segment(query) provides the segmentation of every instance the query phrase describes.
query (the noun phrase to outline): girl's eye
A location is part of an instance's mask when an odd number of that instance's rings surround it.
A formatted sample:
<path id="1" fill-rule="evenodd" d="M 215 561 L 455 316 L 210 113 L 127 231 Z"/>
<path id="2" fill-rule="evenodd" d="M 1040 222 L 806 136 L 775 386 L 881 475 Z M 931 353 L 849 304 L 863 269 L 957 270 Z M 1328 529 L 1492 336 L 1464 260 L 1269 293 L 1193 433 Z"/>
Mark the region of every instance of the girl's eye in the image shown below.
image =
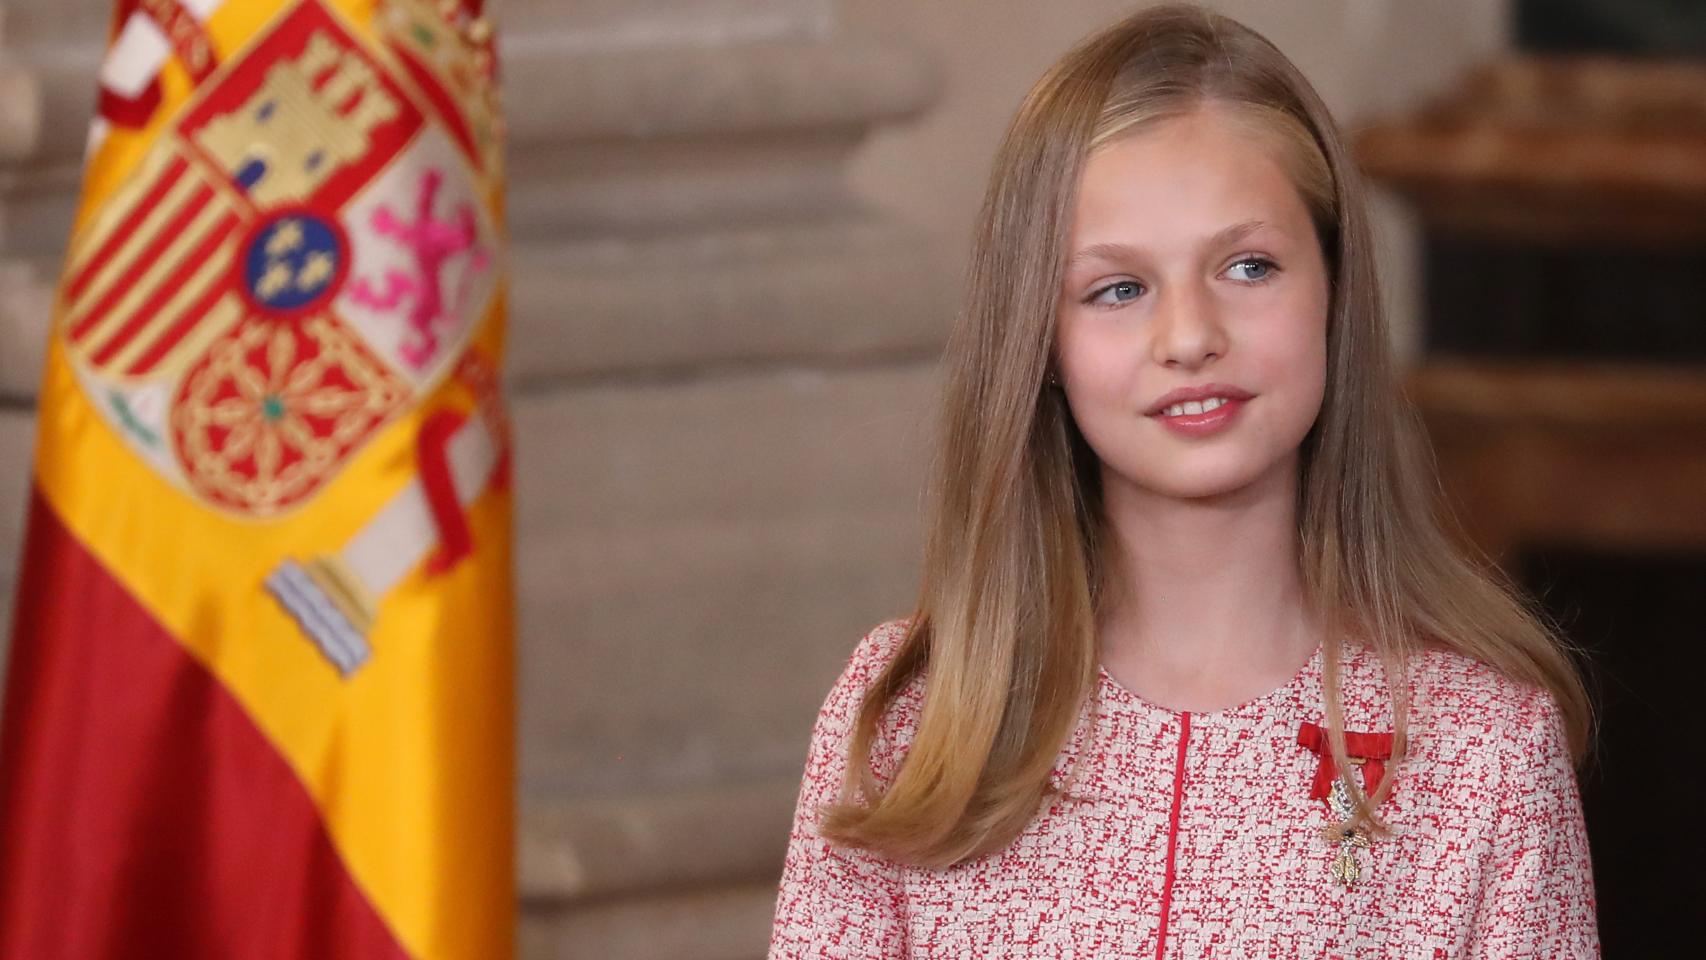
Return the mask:
<path id="1" fill-rule="evenodd" d="M 1103 287 L 1092 293 L 1086 302 L 1107 306 L 1117 306 L 1135 299 L 1140 296 L 1144 289 L 1141 283 L 1134 281 L 1119 281 Z"/>
<path id="2" fill-rule="evenodd" d="M 1272 261 L 1258 257 L 1251 257 L 1238 261 L 1228 268 L 1235 278 L 1246 282 L 1257 283 L 1270 279 L 1272 273 L 1277 272 L 1277 267 Z"/>

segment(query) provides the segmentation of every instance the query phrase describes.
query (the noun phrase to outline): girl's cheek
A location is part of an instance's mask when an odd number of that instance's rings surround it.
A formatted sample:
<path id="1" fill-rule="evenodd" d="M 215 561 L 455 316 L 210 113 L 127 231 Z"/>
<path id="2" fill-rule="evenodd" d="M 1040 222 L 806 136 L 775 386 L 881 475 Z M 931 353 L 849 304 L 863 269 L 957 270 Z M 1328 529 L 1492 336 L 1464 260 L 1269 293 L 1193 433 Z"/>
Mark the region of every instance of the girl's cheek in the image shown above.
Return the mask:
<path id="1" fill-rule="evenodd" d="M 1080 391 L 1086 394 L 1088 398 L 1099 405 L 1116 399 L 1125 386 L 1130 374 L 1130 364 L 1122 361 L 1116 349 L 1111 344 L 1081 343 L 1076 345 L 1079 349 L 1074 358 L 1073 382 Z"/>

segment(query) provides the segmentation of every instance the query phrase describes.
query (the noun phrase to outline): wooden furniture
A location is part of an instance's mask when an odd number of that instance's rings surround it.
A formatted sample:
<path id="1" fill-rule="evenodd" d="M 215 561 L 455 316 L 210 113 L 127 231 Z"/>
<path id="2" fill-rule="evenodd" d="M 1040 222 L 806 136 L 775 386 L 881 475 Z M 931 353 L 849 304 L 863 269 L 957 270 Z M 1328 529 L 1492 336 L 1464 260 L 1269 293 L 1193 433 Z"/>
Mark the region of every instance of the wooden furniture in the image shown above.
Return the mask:
<path id="1" fill-rule="evenodd" d="M 1500 562 L 1511 561 L 1525 543 L 1617 550 L 1706 550 L 1706 369 L 1653 369 L 1624 364 L 1582 364 L 1444 359 L 1426 362 L 1408 379 L 1408 394 L 1423 413 L 1451 504 L 1475 545 Z"/>
<path id="2" fill-rule="evenodd" d="M 1486 67 L 1434 105 L 1363 132 L 1356 149 L 1368 173 L 1412 202 L 1424 226 L 1426 317 L 1423 358 L 1406 385 L 1430 432 L 1446 498 L 1462 526 L 1456 533 L 1524 585 L 1583 653 L 1600 711 L 1600 736 L 1582 781 L 1606 957 L 1662 956 L 1691 941 L 1699 844 L 1690 830 L 1666 840 L 1664 828 L 1706 794 L 1706 773 L 1689 761 L 1706 735 L 1706 635 L 1699 596 L 1706 587 L 1706 64 L 1514 58 Z"/>

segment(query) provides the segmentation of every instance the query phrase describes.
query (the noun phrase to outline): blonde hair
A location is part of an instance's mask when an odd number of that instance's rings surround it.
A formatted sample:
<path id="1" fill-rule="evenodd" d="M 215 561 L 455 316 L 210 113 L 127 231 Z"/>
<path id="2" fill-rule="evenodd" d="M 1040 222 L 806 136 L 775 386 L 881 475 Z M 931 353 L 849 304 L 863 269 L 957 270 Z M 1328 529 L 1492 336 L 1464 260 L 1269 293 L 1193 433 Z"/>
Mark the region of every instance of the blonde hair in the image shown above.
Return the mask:
<path id="1" fill-rule="evenodd" d="M 1405 751 L 1408 661 L 1427 643 L 1456 650 L 1550 693 L 1562 712 L 1575 756 L 1584 753 L 1590 724 L 1589 699 L 1558 635 L 1494 567 L 1469 561 L 1442 531 L 1435 471 L 1415 414 L 1400 397 L 1381 308 L 1363 185 L 1327 109 L 1296 67 L 1263 37 L 1230 19 L 1187 5 L 1147 9 L 1086 40 L 1049 70 L 1024 99 L 998 151 L 976 233 L 965 309 L 946 347 L 944 409 L 919 603 L 906 638 L 860 704 L 841 803 L 827 810 L 820 829 L 828 839 L 923 867 L 944 866 L 1004 848 L 1026 826 L 1050 791 L 1051 772 L 1097 679 L 1096 622 L 1111 577 L 1096 458 L 1076 429 L 1060 391 L 1046 388 L 1066 243 L 1083 160 L 1096 146 L 1141 127 L 1212 103 L 1274 138 L 1314 220 L 1332 285 L 1327 331 L 1327 383 L 1319 416 L 1302 443 L 1297 511 L 1305 598 L 1328 626 L 1323 656 L 1330 748 L 1340 771 L 1347 771 L 1338 665 L 1346 636 L 1359 636 L 1385 664 L 1392 700 L 1395 772 Z M 918 724 L 903 762 L 884 790 L 877 787 L 871 753 L 884 713 L 920 673 L 928 673 Z M 1383 831 L 1375 810 L 1398 777 L 1392 776 L 1370 798 L 1347 778 L 1357 809 L 1348 824 Z"/>

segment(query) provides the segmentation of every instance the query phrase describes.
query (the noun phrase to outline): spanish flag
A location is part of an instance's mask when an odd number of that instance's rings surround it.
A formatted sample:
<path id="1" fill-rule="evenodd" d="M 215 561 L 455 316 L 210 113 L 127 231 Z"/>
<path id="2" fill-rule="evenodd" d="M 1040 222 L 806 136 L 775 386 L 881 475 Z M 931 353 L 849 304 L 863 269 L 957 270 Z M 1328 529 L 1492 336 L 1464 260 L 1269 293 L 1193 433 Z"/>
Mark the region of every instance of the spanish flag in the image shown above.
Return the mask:
<path id="1" fill-rule="evenodd" d="M 34 490 L 0 737 L 0 958 L 505 958 L 513 947 L 513 663 L 508 436 L 499 387 L 505 305 L 502 143 L 492 31 L 476 0 L 119 0 L 90 133 L 81 200 L 57 296 L 40 404 Z"/>

